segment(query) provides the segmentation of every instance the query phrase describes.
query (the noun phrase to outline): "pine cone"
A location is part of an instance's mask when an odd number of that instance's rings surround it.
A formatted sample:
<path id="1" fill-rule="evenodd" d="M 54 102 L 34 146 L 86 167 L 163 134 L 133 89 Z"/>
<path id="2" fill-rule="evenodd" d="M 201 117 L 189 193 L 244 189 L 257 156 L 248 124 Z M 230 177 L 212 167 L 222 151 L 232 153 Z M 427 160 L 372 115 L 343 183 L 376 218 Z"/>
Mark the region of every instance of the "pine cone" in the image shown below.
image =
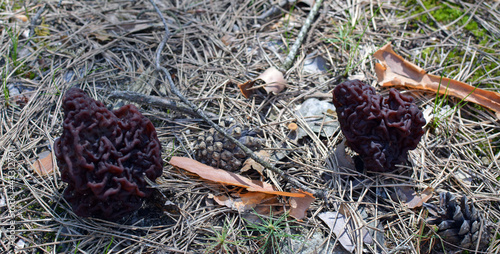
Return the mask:
<path id="1" fill-rule="evenodd" d="M 198 161 L 208 165 L 230 171 L 235 171 L 240 169 L 243 163 L 247 158 L 246 153 L 214 129 L 212 128 L 198 137 L 197 143 L 195 146 L 195 156 Z M 260 138 L 256 137 L 258 132 L 249 129 L 245 129 L 238 125 L 234 125 L 228 128 L 227 133 L 229 134 L 253 151 L 260 150 L 262 142 Z"/>
<path id="2" fill-rule="evenodd" d="M 476 249 L 479 240 L 479 250 L 482 250 L 488 247 L 492 237 L 492 226 L 484 219 L 480 215 L 478 211 L 474 208 L 473 204 L 468 204 L 466 196 L 462 197 L 459 203 L 457 201 L 455 196 L 448 192 L 440 194 L 439 208 L 435 205 L 427 203 L 424 203 L 424 205 L 432 216 L 427 219 L 428 224 L 437 226 L 437 233 L 448 243 L 467 249 Z"/>

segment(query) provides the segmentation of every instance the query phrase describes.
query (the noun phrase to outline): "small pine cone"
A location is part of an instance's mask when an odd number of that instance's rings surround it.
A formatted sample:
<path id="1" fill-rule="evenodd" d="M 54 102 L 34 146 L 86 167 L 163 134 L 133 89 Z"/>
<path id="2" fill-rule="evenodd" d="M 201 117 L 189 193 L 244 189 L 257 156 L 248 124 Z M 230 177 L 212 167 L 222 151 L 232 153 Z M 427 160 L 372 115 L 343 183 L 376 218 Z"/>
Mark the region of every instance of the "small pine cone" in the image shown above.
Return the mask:
<path id="1" fill-rule="evenodd" d="M 243 163 L 247 158 L 245 152 L 238 147 L 232 142 L 225 138 L 222 134 L 211 128 L 198 137 L 195 147 L 195 156 L 198 161 L 208 165 L 230 171 L 235 171 L 240 169 Z M 258 132 L 249 129 L 245 129 L 237 125 L 233 125 L 227 129 L 227 133 L 255 152 L 261 148 L 262 144 L 262 140 L 257 137 Z"/>
<path id="2" fill-rule="evenodd" d="M 492 237 L 492 228 L 491 224 L 481 217 L 478 211 L 474 208 L 473 204 L 468 204 L 466 196 L 463 196 L 458 203 L 456 197 L 450 193 L 446 192 L 440 194 L 439 206 L 427 203 L 424 203 L 424 205 L 432 216 L 428 217 L 427 222 L 428 224 L 437 226 L 437 233 L 448 243 L 467 249 L 476 249 L 479 240 L 479 250 L 483 250 L 488 247 Z"/>

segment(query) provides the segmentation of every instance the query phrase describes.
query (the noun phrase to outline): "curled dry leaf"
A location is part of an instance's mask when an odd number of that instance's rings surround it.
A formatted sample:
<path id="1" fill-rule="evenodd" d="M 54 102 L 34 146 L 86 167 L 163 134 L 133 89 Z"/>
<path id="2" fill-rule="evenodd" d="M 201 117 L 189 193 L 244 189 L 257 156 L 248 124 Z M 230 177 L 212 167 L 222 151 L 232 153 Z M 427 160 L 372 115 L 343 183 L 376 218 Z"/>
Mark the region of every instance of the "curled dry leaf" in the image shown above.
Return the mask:
<path id="1" fill-rule="evenodd" d="M 382 62 L 376 64 L 375 69 L 379 83 L 383 86 L 404 86 L 412 88 L 428 90 L 442 94 L 446 94 L 457 97 L 461 99 L 475 103 L 495 111 L 497 118 L 500 118 L 500 94 L 495 92 L 485 90 L 471 86 L 463 82 L 435 75 L 429 74 L 421 68 L 407 61 L 402 57 L 394 52 L 390 43 L 388 43 L 376 52 L 375 51 L 374 57 Z"/>
<path id="2" fill-rule="evenodd" d="M 289 202 L 290 206 L 290 216 L 294 217 L 295 219 L 300 220 L 306 217 L 307 213 L 306 212 L 307 210 L 315 199 L 310 193 L 304 192 L 299 190 L 298 193 L 303 193 L 307 196 L 300 198 L 292 197 Z"/>
<path id="3" fill-rule="evenodd" d="M 266 83 L 264 87 L 264 88 L 268 93 L 272 92 L 276 94 L 282 91 L 286 86 L 286 81 L 284 78 L 283 73 L 274 67 L 270 67 L 263 73 L 256 78 L 262 80 Z"/>
<path id="4" fill-rule="evenodd" d="M 53 161 L 53 157 L 52 152 L 48 151 L 45 151 L 40 154 L 38 159 L 33 163 L 33 170 L 40 176 L 44 176 L 49 174 L 53 172 L 54 168 Z"/>
<path id="5" fill-rule="evenodd" d="M 237 197 L 229 197 L 224 195 L 218 196 L 213 197 L 214 201 L 220 205 L 226 206 L 233 209 L 239 212 L 248 212 L 255 208 L 259 205 L 264 204 L 268 206 L 271 205 L 280 205 L 276 195 L 258 192 L 249 192 L 242 194 L 237 194 Z"/>
<path id="6" fill-rule="evenodd" d="M 229 34 L 224 35 L 221 39 L 222 43 L 227 46 L 231 46 L 235 41 L 237 39 L 233 36 Z"/>
<path id="7" fill-rule="evenodd" d="M 366 227 L 361 227 L 357 226 L 353 219 L 348 213 L 341 211 L 346 209 L 341 208 L 339 212 L 333 211 L 335 212 L 324 212 L 317 215 L 322 220 L 323 220 L 336 236 L 338 240 L 345 249 L 350 252 L 354 251 L 356 244 L 356 240 L 358 239 L 359 233 L 364 244 L 373 244 L 373 239 L 370 234 Z"/>
<path id="8" fill-rule="evenodd" d="M 246 82 L 241 84 L 238 84 L 238 86 L 240 90 L 244 97 L 248 99 L 253 94 L 253 90 L 251 89 L 253 86 L 255 82 L 254 80 L 250 80 Z"/>
<path id="9" fill-rule="evenodd" d="M 414 209 L 413 208 L 421 207 L 426 201 L 430 199 L 433 195 L 434 188 L 430 187 L 428 187 L 422 191 L 419 196 L 413 189 L 413 188 L 405 186 L 406 187 L 396 187 L 396 193 L 398 198 L 408 206 L 408 208 Z"/>
<path id="10" fill-rule="evenodd" d="M 304 191 L 288 192 L 277 191 L 273 185 L 260 181 L 252 180 L 237 174 L 223 170 L 214 168 L 189 158 L 183 157 L 172 157 L 169 163 L 173 166 L 198 175 L 204 179 L 223 184 L 237 186 L 246 188 L 249 192 L 244 194 L 236 193 L 236 198 L 224 196 L 218 196 L 213 198 L 218 204 L 227 206 L 239 211 L 246 211 L 253 208 L 257 211 L 265 212 L 270 210 L 267 207 L 275 205 L 283 205 L 276 201 L 276 195 L 291 197 L 294 199 L 290 200 L 291 207 L 289 215 L 297 219 L 301 219 L 305 217 L 305 212 L 309 206 L 315 199 L 312 194 Z M 261 209 L 256 209 L 262 206 Z"/>
<path id="11" fill-rule="evenodd" d="M 240 89 L 245 98 L 249 98 L 253 93 L 253 87 L 257 80 L 261 80 L 265 83 L 263 87 L 267 93 L 271 93 L 277 94 L 284 90 L 287 82 L 284 78 L 283 73 L 274 67 L 270 67 L 256 78 L 255 80 L 248 81 L 242 84 L 237 85 Z"/>
<path id="12" fill-rule="evenodd" d="M 223 184 L 237 186 L 246 188 L 249 192 L 259 192 L 291 197 L 303 197 L 308 196 L 304 193 L 294 193 L 279 191 L 272 185 L 268 183 L 256 180 L 252 180 L 243 176 L 230 172 L 221 169 L 217 169 L 186 157 L 172 157 L 169 163 L 175 167 L 180 168 L 195 174 L 207 180 Z"/>
<path id="13" fill-rule="evenodd" d="M 241 172 L 245 172 L 250 170 L 251 169 L 256 170 L 259 174 L 263 176 L 263 173 L 264 167 L 260 164 L 256 162 L 252 158 L 248 158 L 243 164 L 242 168 L 240 170 Z M 264 150 L 259 150 L 261 151 L 256 152 L 257 157 L 258 156 L 265 161 L 269 162 L 270 156 L 268 152 Z"/>
<path id="14" fill-rule="evenodd" d="M 345 140 L 343 140 L 335 149 L 333 154 L 336 158 L 336 161 L 339 168 L 339 171 L 343 172 L 347 171 L 344 169 L 356 170 L 354 161 L 351 156 L 350 156 L 346 153 Z"/>
<path id="15" fill-rule="evenodd" d="M 327 226 L 331 229 L 336 236 L 338 240 L 345 249 L 350 252 L 354 251 L 355 246 L 352 241 L 354 240 L 349 231 L 350 231 L 348 224 L 348 219 L 342 214 L 338 212 L 325 212 L 318 214 L 318 217 L 325 222 Z"/>

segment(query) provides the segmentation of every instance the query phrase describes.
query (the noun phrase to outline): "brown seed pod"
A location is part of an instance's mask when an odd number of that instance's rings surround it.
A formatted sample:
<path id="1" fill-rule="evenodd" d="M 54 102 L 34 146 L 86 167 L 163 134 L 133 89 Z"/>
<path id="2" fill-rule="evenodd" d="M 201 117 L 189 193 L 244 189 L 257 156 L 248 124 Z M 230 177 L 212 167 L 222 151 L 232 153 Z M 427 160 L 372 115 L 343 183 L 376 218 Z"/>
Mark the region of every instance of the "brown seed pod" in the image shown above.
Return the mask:
<path id="1" fill-rule="evenodd" d="M 195 147 L 195 158 L 202 163 L 215 167 L 230 171 L 235 171 L 240 169 L 243 163 L 247 159 L 247 155 L 237 146 L 215 130 L 216 129 L 211 128 L 198 137 Z M 258 132 L 253 130 L 244 128 L 238 125 L 233 125 L 227 129 L 227 133 L 255 152 L 260 149 L 262 145 L 262 140 L 257 137 Z"/>

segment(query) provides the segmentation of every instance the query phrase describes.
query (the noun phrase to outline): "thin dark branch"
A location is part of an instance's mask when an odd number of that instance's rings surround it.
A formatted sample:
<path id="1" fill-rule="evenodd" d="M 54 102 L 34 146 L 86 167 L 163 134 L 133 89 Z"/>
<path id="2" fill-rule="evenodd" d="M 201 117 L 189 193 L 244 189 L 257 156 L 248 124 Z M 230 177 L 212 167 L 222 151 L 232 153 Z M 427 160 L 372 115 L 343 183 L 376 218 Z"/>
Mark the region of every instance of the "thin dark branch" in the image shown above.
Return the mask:
<path id="1" fill-rule="evenodd" d="M 144 94 L 128 91 L 115 91 L 110 93 L 109 98 L 113 99 L 114 98 L 122 99 L 141 104 L 146 105 L 150 105 L 158 107 L 170 109 L 174 111 L 198 117 L 199 115 L 194 111 L 189 108 L 178 106 L 176 102 L 163 98 L 156 96 L 144 95 Z"/>
<path id="2" fill-rule="evenodd" d="M 316 16 L 319 9 L 322 4 L 323 0 L 320 0 L 316 1 L 311 10 L 295 41 L 280 70 L 283 73 L 289 70 L 292 65 L 296 56 L 297 52 L 301 45 L 303 40 L 307 34 L 314 18 Z"/>
<path id="3" fill-rule="evenodd" d="M 38 10 L 34 16 L 31 21 L 30 28 L 30 36 L 34 36 L 35 29 L 38 23 L 39 19 L 41 15 L 44 11 L 46 8 L 46 4 L 45 4 Z"/>
<path id="4" fill-rule="evenodd" d="M 229 134 L 220 126 L 216 124 L 200 109 L 186 98 L 177 88 L 174 83 L 168 70 L 160 65 L 161 53 L 170 35 L 166 21 L 164 18 L 162 13 L 153 0 L 150 0 L 156 11 L 161 18 L 165 28 L 165 36 L 158 47 L 155 62 L 157 71 L 161 71 L 167 79 L 169 83 L 171 92 L 175 94 L 181 101 L 187 105 L 209 124 L 213 128 L 223 135 L 241 149 L 251 158 L 268 169 L 277 174 L 286 181 L 298 188 L 308 192 L 313 193 L 317 198 L 325 198 L 325 192 L 320 190 L 314 191 L 297 180 L 297 179 L 272 165 L 259 157 L 250 149 Z M 323 1 L 317 1 L 321 3 Z"/>

